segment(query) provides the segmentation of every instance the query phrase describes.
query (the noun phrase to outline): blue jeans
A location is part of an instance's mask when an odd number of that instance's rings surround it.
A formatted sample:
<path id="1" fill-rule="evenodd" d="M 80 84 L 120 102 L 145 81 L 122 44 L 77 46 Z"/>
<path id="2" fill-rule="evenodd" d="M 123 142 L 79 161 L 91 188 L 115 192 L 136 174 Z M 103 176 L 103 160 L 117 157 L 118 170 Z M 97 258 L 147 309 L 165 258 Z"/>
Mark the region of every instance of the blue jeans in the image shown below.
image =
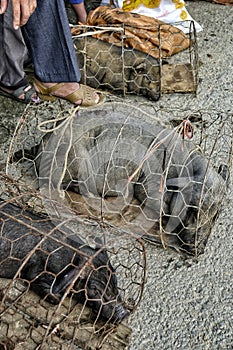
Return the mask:
<path id="1" fill-rule="evenodd" d="M 9 86 L 11 82 L 4 80 L 4 69 L 8 70 L 8 74 L 13 77 L 15 73 L 20 80 L 24 74 L 22 61 L 23 41 L 23 37 L 34 64 L 35 75 L 41 82 L 79 82 L 81 77 L 79 69 L 76 55 L 71 35 L 67 16 L 64 3 L 64 0 L 37 0 L 37 7 L 35 11 L 29 19 L 26 25 L 21 28 L 22 37 L 20 31 L 14 31 L 13 27 L 12 18 L 11 7 L 9 7 L 6 14 L 0 16 L 0 82 Z M 11 27 L 11 35 L 5 35 L 5 30 L 6 26 Z M 12 54 L 11 65 L 7 64 L 6 59 L 7 61 Z M 6 49 L 8 51 L 6 56 L 5 54 Z M 15 66 L 19 66 L 17 70 Z M 17 36 L 17 41 L 14 40 Z"/>

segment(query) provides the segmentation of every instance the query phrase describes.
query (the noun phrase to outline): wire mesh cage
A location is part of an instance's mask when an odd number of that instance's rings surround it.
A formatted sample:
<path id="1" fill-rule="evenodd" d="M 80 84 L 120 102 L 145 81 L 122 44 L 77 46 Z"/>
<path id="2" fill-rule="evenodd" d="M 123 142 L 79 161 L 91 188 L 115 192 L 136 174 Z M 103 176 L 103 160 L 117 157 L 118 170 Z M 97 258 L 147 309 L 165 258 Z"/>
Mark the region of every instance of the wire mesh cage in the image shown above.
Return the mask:
<path id="1" fill-rule="evenodd" d="M 24 184 L 20 183 L 1 173 L 0 180 L 1 198 L 0 207 L 1 229 L 0 252 L 0 292 L 1 332 L 0 343 L 9 342 L 15 348 L 18 343 L 30 349 L 61 345 L 66 340 L 67 346 L 78 345 L 86 349 L 95 349 L 103 343 L 110 334 L 116 332 L 117 326 L 134 311 L 141 298 L 145 279 L 145 252 L 143 243 L 106 224 L 91 221 L 75 215 L 60 203 L 51 200 Z M 119 349 L 119 343 L 125 344 L 129 335 L 129 329 L 123 326 L 116 335 L 115 346 Z M 49 205 L 49 217 L 45 212 Z M 114 343 L 113 339 L 109 341 Z"/>
<path id="2" fill-rule="evenodd" d="M 131 102 L 120 102 L 114 99 L 98 107 L 82 110 L 77 109 L 61 110 L 60 114 L 47 102 L 46 114 L 38 113 L 38 109 L 32 106 L 28 107 L 19 121 L 9 148 L 5 169 L 0 175 L 0 199 L 1 235 L 0 264 L 1 346 L 16 348 L 17 343 L 30 349 L 59 347 L 65 340 L 67 348 L 76 345 L 86 349 L 96 349 L 107 341 L 110 347 L 119 349 L 125 347 L 130 331 L 125 325 L 116 325 L 134 311 L 141 299 L 145 282 L 146 258 L 144 240 L 196 256 L 203 252 L 209 236 L 229 186 L 232 154 L 232 115 L 217 111 L 192 111 L 169 109 L 156 110 L 153 104 L 145 103 L 134 107 Z M 51 117 L 48 121 L 48 110 Z"/>
<path id="3" fill-rule="evenodd" d="M 140 16 L 104 6 L 100 6 L 88 15 L 87 25 L 76 25 L 71 28 L 82 75 L 82 82 L 91 86 L 123 95 L 132 94 L 145 96 L 153 100 L 158 100 L 162 93 L 181 92 L 187 92 L 196 93 L 198 82 L 198 58 L 196 34 L 193 21 L 185 21 L 170 25 L 145 16 Z M 181 29 L 185 29 L 186 35 Z"/>
<path id="4" fill-rule="evenodd" d="M 36 123 L 31 116 L 23 129 L 19 127 L 19 133 L 13 143 L 7 169 L 8 173 L 20 180 L 25 180 L 46 196 L 60 202 L 80 214 L 92 219 L 119 227 L 134 237 L 147 239 L 155 243 L 160 243 L 165 247 L 170 246 L 179 250 L 196 256 L 203 252 L 210 232 L 227 190 L 231 166 L 232 138 L 231 116 L 215 111 L 200 111 L 192 112 L 177 110 L 156 110 L 147 103 L 135 108 L 132 104 L 112 101 L 97 108 L 75 112 L 59 117 L 56 122 L 52 120 L 40 125 L 41 134 L 46 134 L 38 144 L 39 130 L 29 136 L 28 131 Z M 29 143 L 38 145 L 30 150 Z M 34 137 L 34 143 L 28 141 Z M 172 129 L 171 122 L 175 125 Z"/>

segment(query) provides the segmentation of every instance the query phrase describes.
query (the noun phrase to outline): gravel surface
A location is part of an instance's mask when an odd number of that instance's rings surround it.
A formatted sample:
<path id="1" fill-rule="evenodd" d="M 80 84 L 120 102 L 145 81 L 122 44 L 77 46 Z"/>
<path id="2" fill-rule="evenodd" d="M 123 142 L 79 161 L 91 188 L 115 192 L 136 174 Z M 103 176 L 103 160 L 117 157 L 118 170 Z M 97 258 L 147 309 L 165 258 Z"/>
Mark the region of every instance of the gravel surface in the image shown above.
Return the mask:
<path id="1" fill-rule="evenodd" d="M 143 300 L 137 312 L 132 316 L 130 321 L 133 331 L 132 341 L 129 350 L 208 350 L 233 349 L 233 218 L 233 205 L 230 194 L 209 238 L 205 252 L 197 261 L 183 260 L 175 252 L 167 251 L 148 245 L 147 250 L 148 269 L 146 286 Z M 163 96 L 158 102 L 159 107 L 173 107 L 190 110 L 204 109 L 228 112 L 233 112 L 233 57 L 232 53 L 233 41 L 233 7 L 218 5 L 202 1 L 187 1 L 187 7 L 190 13 L 203 27 L 203 31 L 198 34 L 199 57 L 201 62 L 199 75 L 200 81 L 197 96 L 173 94 Z"/>
<path id="2" fill-rule="evenodd" d="M 147 244 L 147 281 L 143 298 L 139 307 L 127 322 L 133 329 L 131 343 L 128 350 L 179 350 L 210 350 L 233 349 L 233 271 L 232 267 L 233 257 L 233 199 L 229 193 L 223 208 L 209 238 L 205 253 L 197 259 L 185 259 L 175 252 L 170 250 L 166 250 Z M 163 95 L 159 101 L 154 103 L 156 108 L 179 108 L 193 111 L 201 109 L 220 111 L 233 114 L 233 58 L 232 54 L 233 40 L 233 7 L 219 5 L 203 1 L 187 1 L 187 8 L 192 16 L 203 26 L 203 31 L 198 34 L 199 57 L 201 62 L 199 76 L 200 81 L 197 96 L 190 94 L 179 94 Z M 0 97 L 0 116 L 2 121 L 0 127 L 1 141 L 0 167 L 5 158 L 5 153 L 18 118 L 24 111 L 25 106 Z M 140 102 L 144 99 L 136 97 L 135 102 Z"/>

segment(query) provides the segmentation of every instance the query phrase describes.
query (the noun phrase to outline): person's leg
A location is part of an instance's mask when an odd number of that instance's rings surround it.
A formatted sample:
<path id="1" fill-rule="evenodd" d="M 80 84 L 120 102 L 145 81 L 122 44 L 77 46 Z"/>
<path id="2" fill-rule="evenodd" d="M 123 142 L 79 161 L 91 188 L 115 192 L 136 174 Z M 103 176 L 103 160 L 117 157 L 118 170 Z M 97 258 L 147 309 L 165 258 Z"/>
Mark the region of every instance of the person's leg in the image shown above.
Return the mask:
<path id="1" fill-rule="evenodd" d="M 0 16 L 0 50 L 1 54 L 0 65 L 0 81 L 2 85 L 9 87 L 13 87 L 19 85 L 25 78 L 25 74 L 23 68 L 25 58 L 27 55 L 27 50 L 20 30 L 15 31 L 13 27 L 13 22 L 11 6 L 11 2 L 9 2 L 8 8 L 5 14 Z"/>
<path id="2" fill-rule="evenodd" d="M 22 27 L 22 32 L 32 58 L 34 64 L 35 76 L 35 88 L 40 93 L 40 97 L 46 98 L 53 96 L 60 97 L 68 100 L 73 103 L 88 106 L 97 104 L 100 100 L 100 95 L 87 86 L 80 86 L 78 83 L 81 77 L 76 54 L 70 30 L 69 24 L 65 7 L 64 0 L 38 0 L 36 10 L 29 19 L 26 25 Z"/>
<path id="3" fill-rule="evenodd" d="M 75 82 L 79 81 L 81 76 L 79 69 L 76 55 L 71 35 L 67 16 L 64 3 L 64 0 L 38 0 L 36 10 L 29 19 L 26 25 L 22 27 L 22 31 L 33 60 L 35 73 L 36 78 L 43 82 Z"/>
<path id="4" fill-rule="evenodd" d="M 87 17 L 87 13 L 85 8 L 84 1 L 80 0 L 71 0 L 69 1 L 72 6 L 74 10 L 78 21 L 82 23 L 86 23 Z"/>
<path id="5" fill-rule="evenodd" d="M 0 62 L 0 94 L 23 102 L 32 102 L 36 103 L 39 102 L 37 95 L 33 86 L 29 84 L 23 69 L 24 63 L 27 58 L 28 60 L 28 52 L 24 42 L 22 34 L 20 29 L 16 31 L 13 27 L 13 18 L 12 13 L 11 2 L 9 2 L 8 8 L 5 14 L 0 15 L 0 53 L 1 57 Z"/>

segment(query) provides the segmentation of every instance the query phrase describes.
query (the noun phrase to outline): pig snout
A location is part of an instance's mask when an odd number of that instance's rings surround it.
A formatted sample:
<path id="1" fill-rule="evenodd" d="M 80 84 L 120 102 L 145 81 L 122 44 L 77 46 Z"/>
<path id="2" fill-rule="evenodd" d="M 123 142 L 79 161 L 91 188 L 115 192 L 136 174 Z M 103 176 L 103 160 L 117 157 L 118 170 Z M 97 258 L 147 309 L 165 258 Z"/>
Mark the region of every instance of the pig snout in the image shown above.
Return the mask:
<path id="1" fill-rule="evenodd" d="M 94 279 L 91 279 L 88 284 L 87 289 L 88 304 L 90 305 L 95 312 L 99 314 L 101 318 L 116 324 L 119 324 L 123 319 L 129 315 L 128 310 L 123 306 L 121 296 L 119 295 L 119 291 L 117 287 L 116 282 L 115 276 L 110 277 L 107 282 L 103 277 L 98 276 L 98 280 Z"/>
<path id="2" fill-rule="evenodd" d="M 120 323 L 128 316 L 129 316 L 129 311 L 124 307 L 122 303 L 119 303 L 115 300 L 106 302 L 105 300 L 99 299 L 94 299 L 89 301 L 88 305 L 89 304 L 95 312 L 99 314 L 101 318 L 115 324 L 119 324 Z"/>

